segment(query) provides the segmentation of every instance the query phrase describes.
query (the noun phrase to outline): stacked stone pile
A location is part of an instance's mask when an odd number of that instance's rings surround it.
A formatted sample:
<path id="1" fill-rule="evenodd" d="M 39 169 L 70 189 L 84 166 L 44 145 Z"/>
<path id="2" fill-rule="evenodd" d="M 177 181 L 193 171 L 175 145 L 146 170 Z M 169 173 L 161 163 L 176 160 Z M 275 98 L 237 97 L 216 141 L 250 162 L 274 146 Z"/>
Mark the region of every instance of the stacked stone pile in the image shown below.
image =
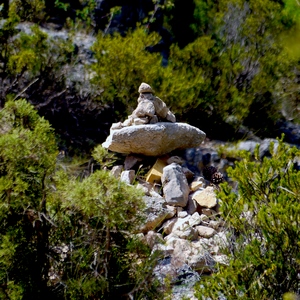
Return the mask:
<path id="1" fill-rule="evenodd" d="M 178 282 L 188 286 L 199 280 L 200 274 L 209 274 L 214 270 L 216 263 L 227 263 L 227 258 L 221 252 L 221 248 L 226 246 L 225 222 L 219 212 L 220 202 L 215 193 L 216 185 L 223 180 L 222 174 L 212 165 L 212 156 L 202 156 L 202 164 L 195 163 L 195 159 L 191 154 L 192 149 L 197 149 L 205 139 L 205 133 L 199 129 L 184 123 L 177 123 L 174 114 L 168 109 L 163 101 L 153 95 L 154 91 L 147 83 L 142 83 L 139 90 L 138 106 L 126 121 L 113 124 L 107 140 L 102 144 L 104 148 L 120 153 L 127 154 L 124 165 L 114 166 L 111 171 L 114 176 L 130 185 L 134 185 L 144 191 L 145 210 L 141 212 L 146 219 L 138 235 L 140 239 L 149 245 L 153 252 L 159 253 L 161 259 L 154 271 L 154 275 L 163 283 L 167 277 L 178 288 Z M 157 159 L 155 163 L 146 175 L 141 177 L 138 172 L 149 157 Z M 202 167 L 208 167 L 205 178 L 200 176 Z M 191 287 L 184 291 L 185 295 L 193 291 Z M 174 155 L 175 152 L 180 153 L 186 153 L 182 156 Z M 173 293 L 182 294 L 182 288 Z M 191 150 L 188 156 L 187 148 Z M 192 293 L 189 298 L 192 299 Z"/>
<path id="2" fill-rule="evenodd" d="M 220 201 L 216 196 L 216 186 L 201 176 L 191 176 L 192 171 L 188 172 L 183 159 L 180 160 L 181 164 L 173 162 L 179 160 L 178 156 L 167 159 L 168 164 L 163 168 L 160 181 L 150 183 L 139 177 L 133 169 L 139 169 L 127 160 L 135 162 L 139 165 L 144 164 L 139 156 L 130 155 L 126 159 L 124 165 L 115 166 L 111 171 L 114 176 L 127 183 L 143 190 L 145 194 L 143 198 L 146 205 L 143 213 L 145 221 L 137 236 L 152 249 L 152 254 L 159 254 L 161 259 L 154 270 L 154 275 L 163 285 L 167 280 L 173 284 L 172 299 L 181 299 L 185 296 L 193 300 L 193 285 L 200 280 L 202 274 L 208 275 L 214 271 L 217 263 L 228 264 L 228 258 L 222 254 L 222 248 L 227 247 L 226 228 L 225 223 L 219 212 Z M 125 165 L 133 167 L 125 171 Z"/>
<path id="3" fill-rule="evenodd" d="M 128 184 L 133 184 L 137 182 L 136 187 L 142 189 L 145 193 L 144 199 L 146 206 L 144 213 L 145 218 L 145 222 L 140 231 L 139 237 L 145 241 L 153 251 L 159 251 L 165 259 L 169 261 L 168 266 L 164 265 L 160 274 L 162 277 L 171 276 L 186 265 L 198 273 L 208 273 L 212 272 L 216 262 L 222 263 L 226 263 L 226 258 L 220 251 L 221 247 L 226 246 L 225 223 L 219 213 L 219 208 L 220 202 L 217 198 L 215 192 L 216 187 L 202 177 L 196 177 L 191 181 L 187 179 L 183 167 L 177 163 L 172 163 L 164 166 L 161 179 L 161 189 L 157 190 L 158 184 L 151 184 L 142 180 L 137 177 L 134 170 L 125 170 L 120 172 L 125 166 L 115 166 L 112 170 L 113 174 Z"/>

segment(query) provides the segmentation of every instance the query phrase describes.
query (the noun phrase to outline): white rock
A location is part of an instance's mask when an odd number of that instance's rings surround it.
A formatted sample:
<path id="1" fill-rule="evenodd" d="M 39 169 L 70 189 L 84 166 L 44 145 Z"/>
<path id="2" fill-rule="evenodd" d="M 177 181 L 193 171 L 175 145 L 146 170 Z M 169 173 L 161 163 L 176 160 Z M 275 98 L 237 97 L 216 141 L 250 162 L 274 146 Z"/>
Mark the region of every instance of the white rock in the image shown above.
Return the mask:
<path id="1" fill-rule="evenodd" d="M 135 171 L 133 170 L 126 170 L 128 171 L 124 171 L 121 173 L 121 177 L 120 180 L 128 184 L 132 184 L 135 178 Z"/>
<path id="2" fill-rule="evenodd" d="M 164 256 L 168 256 L 173 254 L 174 250 L 174 248 L 169 245 L 159 244 L 155 244 L 152 249 L 152 254 L 157 251 L 161 252 Z"/>
<path id="3" fill-rule="evenodd" d="M 188 264 L 190 267 L 198 272 L 203 273 L 211 273 L 215 264 L 215 261 L 213 257 L 208 252 L 204 252 L 206 253 L 200 254 L 192 255 L 188 257 Z"/>
<path id="4" fill-rule="evenodd" d="M 201 206 L 207 208 L 212 208 L 216 206 L 217 204 L 217 198 L 215 193 L 214 188 L 209 186 L 210 187 L 205 188 L 204 190 L 195 192 L 192 198 L 194 200 Z"/>
<path id="5" fill-rule="evenodd" d="M 164 238 L 166 245 L 169 245 L 174 248 L 176 244 L 180 238 L 176 235 L 173 233 L 172 233 L 168 235 Z"/>
<path id="6" fill-rule="evenodd" d="M 139 182 L 136 186 L 136 188 L 142 190 L 143 191 L 145 195 L 149 195 L 149 191 L 148 187 L 147 187 L 144 185 L 140 183 Z"/>
<path id="7" fill-rule="evenodd" d="M 206 225 L 208 225 L 210 220 L 209 218 L 210 217 L 204 214 L 202 214 L 200 215 L 201 221 L 202 223 Z"/>
<path id="8" fill-rule="evenodd" d="M 184 239 L 191 241 L 197 239 L 198 235 L 198 234 L 197 230 L 192 227 L 187 227 L 186 229 L 182 230 L 178 230 L 171 232 L 174 234 L 178 236 L 179 238 Z"/>
<path id="9" fill-rule="evenodd" d="M 175 223 L 176 223 L 177 219 L 178 218 L 173 218 L 168 220 L 163 223 L 161 228 L 163 233 L 167 235 L 169 235 L 171 232 Z"/>
<path id="10" fill-rule="evenodd" d="M 174 225 L 172 231 L 183 230 L 188 229 L 186 228 L 190 227 L 189 222 L 189 220 L 191 216 L 188 215 L 187 217 L 183 218 L 177 218 L 177 220 Z"/>
<path id="11" fill-rule="evenodd" d="M 176 207 L 170 205 L 166 205 L 166 206 L 169 211 L 168 219 L 169 219 L 176 215 L 177 212 Z"/>
<path id="12" fill-rule="evenodd" d="M 206 238 L 210 238 L 211 237 L 217 233 L 213 228 L 210 228 L 205 226 L 199 225 L 200 226 L 196 226 L 196 228 L 198 231 L 199 235 Z"/>
<path id="13" fill-rule="evenodd" d="M 174 246 L 174 251 L 172 257 L 172 265 L 178 268 L 188 261 L 188 257 L 190 257 L 193 253 L 193 249 L 190 242 L 187 240 L 181 239 L 179 239 L 175 241 Z"/>
<path id="14" fill-rule="evenodd" d="M 201 224 L 202 220 L 202 219 L 198 212 L 196 212 L 190 217 L 189 222 L 189 224 L 191 227 Z"/>
<path id="15" fill-rule="evenodd" d="M 182 211 L 178 213 L 178 217 L 180 218 L 183 218 L 187 216 L 189 214 L 185 211 Z"/>
<path id="16" fill-rule="evenodd" d="M 201 179 L 203 180 L 199 180 L 199 179 L 195 181 L 193 181 L 190 185 L 191 192 L 192 191 L 194 192 L 201 189 L 204 189 L 205 185 L 205 182 L 203 178 Z"/>
<path id="17" fill-rule="evenodd" d="M 208 226 L 209 227 L 214 229 L 217 230 L 221 224 L 221 222 L 213 220 L 210 220 Z"/>
<path id="18" fill-rule="evenodd" d="M 160 194 L 155 191 L 156 190 L 151 189 L 149 193 L 151 197 L 152 196 L 153 197 L 160 198 L 164 199 Z"/>
<path id="19" fill-rule="evenodd" d="M 191 245 L 194 249 L 194 253 L 204 253 L 204 250 L 207 250 L 207 247 L 204 247 L 204 245 L 202 241 L 200 240 L 202 239 L 198 240 L 191 241 Z"/>
<path id="20" fill-rule="evenodd" d="M 220 232 L 215 235 L 214 235 L 212 239 L 211 239 L 213 244 L 216 245 L 217 245 L 221 248 L 225 248 L 229 246 L 228 238 L 227 237 L 225 232 Z"/>
<path id="21" fill-rule="evenodd" d="M 217 264 L 218 263 L 224 265 L 230 266 L 229 265 L 229 258 L 228 256 L 223 254 L 224 255 L 220 254 L 222 255 L 214 255 L 213 257 Z"/>

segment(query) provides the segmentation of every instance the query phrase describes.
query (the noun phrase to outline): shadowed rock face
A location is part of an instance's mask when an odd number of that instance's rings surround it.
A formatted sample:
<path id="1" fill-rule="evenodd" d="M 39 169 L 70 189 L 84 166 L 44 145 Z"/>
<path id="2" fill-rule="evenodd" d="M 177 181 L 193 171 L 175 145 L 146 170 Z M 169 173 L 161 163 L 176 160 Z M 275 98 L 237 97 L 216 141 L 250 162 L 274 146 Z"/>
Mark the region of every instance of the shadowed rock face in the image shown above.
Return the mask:
<path id="1" fill-rule="evenodd" d="M 106 141 L 102 145 L 103 147 L 115 152 L 128 154 L 131 153 L 140 154 L 148 156 L 158 156 L 166 154 L 178 149 L 184 149 L 198 147 L 206 137 L 205 133 L 196 127 L 183 123 L 173 123 L 161 122 L 161 123 L 142 125 L 124 127 L 123 129 L 112 130 Z"/>

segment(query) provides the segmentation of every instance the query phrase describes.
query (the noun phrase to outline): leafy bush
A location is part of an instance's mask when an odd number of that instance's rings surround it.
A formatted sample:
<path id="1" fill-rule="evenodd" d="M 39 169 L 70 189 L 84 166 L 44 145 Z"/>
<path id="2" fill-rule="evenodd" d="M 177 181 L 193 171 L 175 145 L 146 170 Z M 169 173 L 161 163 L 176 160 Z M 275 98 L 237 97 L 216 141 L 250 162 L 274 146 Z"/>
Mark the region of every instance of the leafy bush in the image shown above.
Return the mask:
<path id="1" fill-rule="evenodd" d="M 34 22 L 38 23 L 46 19 L 45 8 L 46 8 L 44 0 L 15 0 L 9 5 L 15 5 L 17 12 L 21 19 L 21 21 L 27 21 Z"/>
<path id="2" fill-rule="evenodd" d="M 155 44 L 160 40 L 157 34 L 148 34 L 142 27 L 137 30 L 130 32 L 124 37 L 117 33 L 113 35 L 105 35 L 99 34 L 93 48 L 97 62 L 91 66 L 96 75 L 92 80 L 96 88 L 102 91 L 98 100 L 105 104 L 112 105 L 115 112 L 115 121 L 122 116 L 123 118 L 133 111 L 137 105 L 138 91 L 139 86 L 142 82 L 146 82 L 150 84 L 155 88 L 161 80 L 162 71 L 160 54 L 152 54 L 146 51 L 146 47 Z"/>
<path id="3" fill-rule="evenodd" d="M 222 213 L 228 225 L 228 244 L 225 250 L 231 260 L 228 266 L 220 265 L 217 273 L 204 281 L 203 285 L 197 288 L 199 300 L 204 295 L 215 299 L 221 295 L 228 299 L 278 299 L 288 292 L 299 293 L 300 247 L 298 237 L 300 233 L 299 221 L 300 211 L 299 193 L 300 189 L 300 173 L 295 166 L 295 159 L 299 159 L 300 151 L 285 144 L 281 141 L 273 146 L 270 158 L 259 159 L 259 149 L 257 148 L 253 161 L 249 153 L 242 153 L 242 158 L 236 165 L 234 169 L 228 170 L 229 176 L 238 183 L 238 194 L 227 184 L 222 184 L 219 196 L 222 201 Z"/>
<path id="4" fill-rule="evenodd" d="M 106 170 L 98 170 L 82 180 L 64 170 L 63 165 L 55 160 L 58 153 L 53 132 L 48 122 L 39 116 L 32 106 L 24 100 L 6 101 L 5 107 L 0 111 L 0 200 L 1 207 L 0 220 L 0 298 L 19 299 L 41 299 L 46 297 L 50 299 L 119 299 L 121 295 L 131 293 L 136 296 L 153 293 L 153 286 L 151 277 L 153 261 L 148 259 L 149 249 L 136 236 L 142 220 L 140 212 L 143 208 L 143 204 L 141 191 L 122 182 L 115 178 Z M 94 157 L 104 167 L 109 166 L 114 157 L 100 146 L 94 150 Z"/>
<path id="5" fill-rule="evenodd" d="M 57 285 L 62 284 L 66 285 L 65 294 L 72 299 L 89 299 L 96 296 L 105 299 L 117 297 L 133 289 L 135 281 L 130 272 L 141 250 L 141 245 L 131 235 L 138 230 L 140 223 L 138 212 L 142 209 L 143 205 L 140 192 L 136 188 L 128 186 L 116 179 L 106 171 L 99 169 L 81 182 L 74 178 L 67 179 L 65 173 L 57 173 L 56 180 L 57 191 L 54 196 L 53 207 L 57 214 L 53 216 L 53 220 L 59 228 L 50 239 L 54 244 L 67 245 L 68 249 L 66 258 L 61 263 L 58 258 L 53 264 L 53 271 L 58 276 L 54 281 Z"/>
<path id="6" fill-rule="evenodd" d="M 1 209 L 0 218 L 1 222 L 0 231 L 0 266 L 1 298 L 8 294 L 11 299 L 28 299 L 37 298 L 47 290 L 48 272 L 48 264 L 47 251 L 49 227 L 46 205 L 49 191 L 49 177 L 54 170 L 57 150 L 53 132 L 48 122 L 41 118 L 24 99 L 16 102 L 8 101 L 4 109 L 0 110 L 0 189 Z"/>
<path id="7" fill-rule="evenodd" d="M 17 4 L 13 1 L 10 6 L 8 18 L 3 21 L 0 27 L 0 37 L 1 41 L 0 50 L 0 78 L 2 88 L 0 98 L 2 108 L 7 98 L 10 94 L 17 98 L 22 96 L 33 101 L 35 105 L 42 107 L 49 103 L 61 92 L 65 89 L 65 80 L 67 73 L 67 66 L 74 50 L 71 42 L 60 39 L 51 38 L 36 25 L 29 26 L 25 24 L 21 25 L 27 27 L 27 32 L 16 30 L 20 20 L 17 10 Z"/>

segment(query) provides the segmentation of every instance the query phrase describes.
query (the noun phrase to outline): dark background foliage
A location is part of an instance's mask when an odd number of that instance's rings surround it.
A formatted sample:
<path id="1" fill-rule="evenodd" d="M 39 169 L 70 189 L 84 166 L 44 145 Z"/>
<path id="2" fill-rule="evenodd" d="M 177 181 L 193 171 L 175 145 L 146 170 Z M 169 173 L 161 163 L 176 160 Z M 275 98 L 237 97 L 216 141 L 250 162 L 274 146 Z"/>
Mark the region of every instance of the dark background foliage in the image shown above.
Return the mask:
<path id="1" fill-rule="evenodd" d="M 84 152 L 88 151 L 95 145 L 102 142 L 108 134 L 111 123 L 125 119 L 135 107 L 138 95 L 137 88 L 143 80 L 155 88 L 157 95 L 163 99 L 176 114 L 178 121 L 187 122 L 204 130 L 209 138 L 228 140 L 246 138 L 251 131 L 260 137 L 275 137 L 288 127 L 286 121 L 299 122 L 299 106 L 297 82 L 298 59 L 297 52 L 291 41 L 298 31 L 298 11 L 291 1 L 279 2 L 270 0 L 266 3 L 250 1 L 216 1 L 201 0 L 184 2 L 179 0 L 173 1 L 41 1 L 17 1 L 4 2 L 1 11 L 1 85 L 1 107 L 8 98 L 25 97 L 51 122 L 61 140 L 60 145 L 72 152 L 79 148 Z M 120 34 L 125 45 L 139 50 L 134 56 L 128 51 L 123 54 L 123 60 L 134 60 L 141 66 L 139 71 L 135 66 L 117 65 L 105 65 L 103 51 L 107 51 L 106 59 L 116 60 L 117 54 L 124 51 L 119 46 L 113 53 L 109 48 L 119 41 L 115 34 Z M 157 38 L 141 43 L 133 31 L 140 28 L 147 33 L 157 33 Z M 102 41 L 101 47 L 90 47 L 93 43 L 90 39 Z M 29 28 L 35 23 L 42 27 L 32 32 Z M 128 77 L 126 88 L 122 82 L 124 76 Z M 148 55 L 148 61 L 141 57 Z"/>

